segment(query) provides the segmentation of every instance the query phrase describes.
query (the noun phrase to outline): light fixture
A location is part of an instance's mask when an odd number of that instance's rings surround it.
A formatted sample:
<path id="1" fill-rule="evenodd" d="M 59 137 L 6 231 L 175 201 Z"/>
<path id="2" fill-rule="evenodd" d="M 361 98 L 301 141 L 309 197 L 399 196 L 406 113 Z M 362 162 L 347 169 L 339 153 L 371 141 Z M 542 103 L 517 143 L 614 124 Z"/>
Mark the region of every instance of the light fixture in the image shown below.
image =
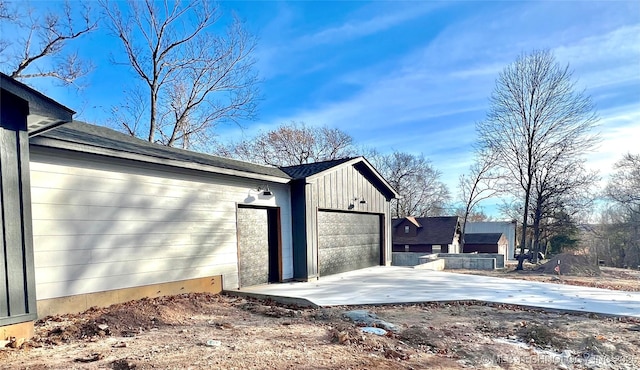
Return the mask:
<path id="1" fill-rule="evenodd" d="M 263 185 L 265 186 L 259 186 L 257 189 L 257 191 L 261 192 L 263 196 L 272 196 L 273 194 L 270 190 L 268 185 Z"/>
<path id="2" fill-rule="evenodd" d="M 353 199 L 353 203 L 354 205 L 357 201 L 360 204 L 366 204 L 367 202 L 364 198 L 356 197 L 354 197 Z"/>

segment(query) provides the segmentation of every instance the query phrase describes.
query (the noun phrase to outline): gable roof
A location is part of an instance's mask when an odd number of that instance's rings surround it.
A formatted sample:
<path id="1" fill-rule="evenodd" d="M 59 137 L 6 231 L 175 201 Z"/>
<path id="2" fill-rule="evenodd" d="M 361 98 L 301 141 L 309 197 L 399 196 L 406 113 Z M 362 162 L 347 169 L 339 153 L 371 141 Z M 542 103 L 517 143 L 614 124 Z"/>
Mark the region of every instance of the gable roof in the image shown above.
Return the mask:
<path id="1" fill-rule="evenodd" d="M 380 174 L 363 156 L 356 157 L 337 159 L 293 166 L 281 167 L 280 169 L 295 180 L 308 180 L 323 176 L 338 167 L 343 166 L 352 166 L 371 182 L 388 200 L 401 197 Z"/>
<path id="2" fill-rule="evenodd" d="M 445 216 L 441 217 L 411 217 L 415 221 L 422 226 L 417 228 L 416 237 L 400 235 L 396 233 L 393 234 L 393 244 L 420 244 L 443 245 L 451 244 L 460 225 L 460 221 L 458 216 Z M 415 224 L 409 217 L 399 219 L 395 219 L 392 227 L 396 228 L 405 221 Z"/>
<path id="3" fill-rule="evenodd" d="M 466 244 L 497 244 L 503 236 L 503 233 L 465 233 L 464 240 Z"/>
<path id="4" fill-rule="evenodd" d="M 224 174 L 235 176 L 253 178 L 284 183 L 289 182 L 291 178 L 279 168 L 261 165 L 175 148 L 169 147 L 139 139 L 108 128 L 77 121 L 73 122 L 49 131 L 30 140 L 31 145 L 50 147 L 136 160 L 147 162 Z"/>

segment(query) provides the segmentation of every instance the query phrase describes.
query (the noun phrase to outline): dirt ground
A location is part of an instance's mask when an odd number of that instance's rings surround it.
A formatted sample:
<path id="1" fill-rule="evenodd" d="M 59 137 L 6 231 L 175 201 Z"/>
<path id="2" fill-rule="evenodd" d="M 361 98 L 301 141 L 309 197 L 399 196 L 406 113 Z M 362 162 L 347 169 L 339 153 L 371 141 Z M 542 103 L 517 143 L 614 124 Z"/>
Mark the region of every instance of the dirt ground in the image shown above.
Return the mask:
<path id="1" fill-rule="evenodd" d="M 632 369 L 640 369 L 640 320 L 628 318 L 611 318 L 588 314 L 570 314 L 522 308 L 514 306 L 471 303 L 447 304 L 427 303 L 423 304 L 311 309 L 225 295 L 187 294 L 178 296 L 138 300 L 101 309 L 93 308 L 81 314 L 48 317 L 36 323 L 36 337 L 18 349 L 0 348 L 0 368 L 19 369 L 317 369 Z M 342 316 L 346 310 L 366 309 L 398 327 L 397 332 L 381 336 L 362 332 L 360 327 Z"/>
<path id="2" fill-rule="evenodd" d="M 524 270 L 518 271 L 515 270 L 516 264 L 509 264 L 506 269 L 496 270 L 447 270 L 451 272 L 515 279 L 572 285 L 602 288 L 616 290 L 640 292 L 640 271 L 636 270 L 625 269 L 609 267 L 599 267 L 598 273 L 594 272 L 593 267 L 585 267 L 579 268 L 577 273 L 565 273 L 561 271 L 561 274 L 554 273 L 553 268 L 556 264 L 556 260 L 552 260 L 540 265 L 525 263 Z M 570 260 L 560 266 L 564 266 L 571 265 Z"/>

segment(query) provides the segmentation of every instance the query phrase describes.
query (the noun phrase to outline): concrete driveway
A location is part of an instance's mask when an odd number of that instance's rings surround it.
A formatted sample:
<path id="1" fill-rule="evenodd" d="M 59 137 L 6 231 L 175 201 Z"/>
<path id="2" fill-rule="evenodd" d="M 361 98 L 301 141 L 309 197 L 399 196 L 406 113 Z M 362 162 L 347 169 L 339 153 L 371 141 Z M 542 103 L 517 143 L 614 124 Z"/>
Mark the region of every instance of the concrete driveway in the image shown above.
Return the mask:
<path id="1" fill-rule="evenodd" d="M 640 293 L 518 280 L 424 270 L 402 267 L 391 267 L 379 266 L 320 278 L 318 281 L 274 284 L 241 288 L 240 293 L 284 297 L 307 300 L 319 306 L 403 303 L 434 301 L 473 300 L 564 310 L 591 312 L 605 314 L 640 317 Z"/>

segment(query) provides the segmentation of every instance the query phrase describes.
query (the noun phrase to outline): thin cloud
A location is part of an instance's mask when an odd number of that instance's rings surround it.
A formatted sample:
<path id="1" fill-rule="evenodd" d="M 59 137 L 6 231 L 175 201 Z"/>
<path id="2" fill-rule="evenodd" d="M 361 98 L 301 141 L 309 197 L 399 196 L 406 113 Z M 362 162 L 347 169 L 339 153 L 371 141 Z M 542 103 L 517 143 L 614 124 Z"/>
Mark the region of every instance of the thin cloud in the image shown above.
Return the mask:
<path id="1" fill-rule="evenodd" d="M 441 5 L 437 3 L 431 4 L 412 4 L 412 6 L 401 9 L 397 8 L 388 13 L 364 19 L 348 19 L 342 24 L 324 29 L 312 34 L 303 36 L 298 39 L 294 43 L 301 47 L 309 48 L 314 46 L 348 41 L 372 35 L 386 30 L 410 20 L 424 16 L 435 8 Z"/>
<path id="2" fill-rule="evenodd" d="M 412 3 L 401 8 L 397 2 L 389 6 L 385 3 L 378 3 L 364 9 L 373 8 L 366 11 L 361 11 L 356 14 L 349 14 L 342 23 L 309 33 L 298 35 L 295 23 L 294 11 L 288 7 L 282 7 L 279 11 L 283 16 L 278 16 L 266 27 L 263 39 L 267 43 L 259 45 L 257 51 L 259 68 L 264 76 L 272 78 L 289 73 L 292 68 L 299 68 L 302 63 L 314 62 L 314 68 L 303 68 L 303 73 L 307 73 L 320 70 L 328 65 L 327 63 L 319 63 L 311 57 L 313 48 L 331 47 L 336 45 L 355 41 L 364 37 L 371 36 L 401 25 L 407 22 L 424 16 L 435 9 L 446 6 L 442 3 L 437 2 L 433 3 Z M 282 35 L 288 35 L 292 38 L 282 39 Z M 371 15 L 374 11 L 379 14 L 384 13 L 383 15 Z M 377 8 L 382 4 L 384 12 Z"/>

